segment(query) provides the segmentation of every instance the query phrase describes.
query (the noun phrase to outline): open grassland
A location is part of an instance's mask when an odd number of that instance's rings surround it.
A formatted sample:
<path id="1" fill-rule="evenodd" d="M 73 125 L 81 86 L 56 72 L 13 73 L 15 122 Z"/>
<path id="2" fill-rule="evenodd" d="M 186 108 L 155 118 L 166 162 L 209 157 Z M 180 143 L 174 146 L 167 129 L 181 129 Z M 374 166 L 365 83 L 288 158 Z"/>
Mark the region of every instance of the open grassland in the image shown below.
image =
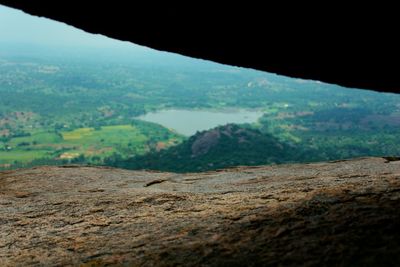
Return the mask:
<path id="1" fill-rule="evenodd" d="M 86 144 L 101 143 L 105 145 L 117 145 L 123 143 L 129 144 L 127 143 L 141 144 L 149 139 L 141 133 L 142 132 L 136 127 L 129 125 L 117 125 L 113 126 L 104 126 L 97 130 L 93 128 L 82 128 L 67 132 L 63 132 L 62 136 L 65 143 L 79 144 L 86 145 Z"/>
<path id="2" fill-rule="evenodd" d="M 24 164 L 40 159 L 59 160 L 70 160 L 79 157 L 92 158 L 96 161 L 100 161 L 109 156 L 115 154 L 119 154 L 123 157 L 146 153 L 152 148 L 165 147 L 169 146 L 182 139 L 180 136 L 156 124 L 139 122 L 138 125 L 120 125 L 104 126 L 96 128 L 80 128 L 69 131 L 63 131 L 59 132 L 51 131 L 32 131 L 29 136 L 17 137 L 13 138 L 6 144 L 0 144 L 0 168 L 8 165 L 17 163 Z"/>
<path id="3" fill-rule="evenodd" d="M 52 153 L 48 152 L 50 151 L 42 150 L 35 150 L 29 151 L 20 149 L 18 150 L 6 152 L 0 152 L 0 164 L 9 164 L 13 163 L 17 158 L 19 160 L 17 161 L 28 162 L 36 158 L 42 158 L 47 156 Z"/>

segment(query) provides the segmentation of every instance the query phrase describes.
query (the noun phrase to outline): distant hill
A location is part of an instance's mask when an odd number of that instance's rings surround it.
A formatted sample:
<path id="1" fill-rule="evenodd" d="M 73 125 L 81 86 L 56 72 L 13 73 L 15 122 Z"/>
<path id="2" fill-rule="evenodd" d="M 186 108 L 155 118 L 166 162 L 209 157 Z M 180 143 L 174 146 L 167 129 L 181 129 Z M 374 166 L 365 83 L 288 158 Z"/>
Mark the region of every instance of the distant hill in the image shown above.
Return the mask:
<path id="1" fill-rule="evenodd" d="M 109 160 L 108 165 L 130 169 L 148 169 L 180 172 L 203 171 L 229 167 L 240 165 L 255 165 L 288 162 L 296 160 L 294 155 L 300 155 L 299 150 L 295 147 L 280 141 L 271 135 L 263 133 L 258 130 L 244 127 L 233 124 L 229 124 L 206 131 L 198 132 L 182 143 L 178 145 L 165 150 L 155 151 L 143 156 L 134 157 L 127 160 L 120 161 L 116 161 Z"/>
<path id="2" fill-rule="evenodd" d="M 43 165 L 59 165 L 73 163 L 97 165 L 113 165 L 134 169 L 142 168 L 184 172 L 216 169 L 238 165 L 253 165 L 286 162 L 306 162 L 345 159 L 364 156 L 400 156 L 400 94 L 388 94 L 346 88 L 317 81 L 290 78 L 270 73 L 220 64 L 159 51 L 83 32 L 61 23 L 28 15 L 19 11 L 0 6 L 0 169 L 12 169 Z M 181 142 L 186 138 L 166 128 L 166 123 L 152 124 L 137 119 L 148 113 L 176 109 L 204 111 L 249 110 L 264 113 L 260 119 L 250 127 L 227 126 L 198 134 L 176 147 L 164 150 Z M 197 119 L 190 118 L 190 127 L 200 129 Z"/>

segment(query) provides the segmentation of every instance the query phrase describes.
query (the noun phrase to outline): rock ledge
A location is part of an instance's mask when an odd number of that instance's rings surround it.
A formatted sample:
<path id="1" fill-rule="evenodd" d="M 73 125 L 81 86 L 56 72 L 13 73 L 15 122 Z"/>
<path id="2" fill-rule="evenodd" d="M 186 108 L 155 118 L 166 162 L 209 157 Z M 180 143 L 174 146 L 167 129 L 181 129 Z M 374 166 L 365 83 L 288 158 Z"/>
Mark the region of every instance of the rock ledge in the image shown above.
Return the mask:
<path id="1" fill-rule="evenodd" d="M 31 169 L 0 172 L 0 266 L 222 266 L 319 266 L 324 265 L 347 266 L 400 266 L 400 161 L 387 158 L 363 158 L 354 160 L 309 164 L 297 164 L 273 166 L 241 167 L 207 173 L 183 174 L 135 171 L 98 167 L 39 167 Z"/>

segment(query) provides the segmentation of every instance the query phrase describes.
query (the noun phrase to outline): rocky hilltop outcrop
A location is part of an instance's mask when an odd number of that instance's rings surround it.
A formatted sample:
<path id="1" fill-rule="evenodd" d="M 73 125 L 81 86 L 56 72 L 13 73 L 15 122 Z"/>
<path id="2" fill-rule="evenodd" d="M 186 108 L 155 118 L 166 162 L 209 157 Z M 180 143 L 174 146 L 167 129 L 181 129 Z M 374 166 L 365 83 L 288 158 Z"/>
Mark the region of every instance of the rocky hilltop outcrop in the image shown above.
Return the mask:
<path id="1" fill-rule="evenodd" d="M 297 162 L 304 159 L 304 154 L 306 150 L 279 140 L 271 134 L 263 133 L 259 130 L 233 124 L 228 124 L 223 126 L 219 126 L 212 129 L 199 132 L 180 143 L 166 149 L 126 159 L 108 160 L 106 165 L 120 168 L 136 170 L 147 169 L 163 171 L 180 172 L 202 172 L 242 165 L 251 166 L 288 162 Z"/>
<path id="2" fill-rule="evenodd" d="M 400 266 L 400 160 L 379 158 L 364 158 L 355 160 L 321 163 L 250 167 L 239 167 L 225 170 L 202 173 L 182 174 L 136 171 L 96 167 L 39 167 L 31 169 L 0 172 L 0 266 L 255 266 Z"/>

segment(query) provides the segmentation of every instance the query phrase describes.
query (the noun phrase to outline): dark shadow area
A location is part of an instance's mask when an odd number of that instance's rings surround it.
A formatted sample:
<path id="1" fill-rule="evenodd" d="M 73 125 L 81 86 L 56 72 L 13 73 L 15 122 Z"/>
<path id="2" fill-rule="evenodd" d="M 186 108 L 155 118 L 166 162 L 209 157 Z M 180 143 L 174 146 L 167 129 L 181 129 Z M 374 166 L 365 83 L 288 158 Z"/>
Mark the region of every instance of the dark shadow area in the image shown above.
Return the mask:
<path id="1" fill-rule="evenodd" d="M 192 266 L 398 266 L 400 262 L 400 216 L 398 209 L 400 202 L 398 189 L 366 193 L 365 194 L 344 192 L 320 192 L 309 199 L 300 203 L 287 204 L 279 209 L 275 210 L 260 207 L 252 211 L 247 211 L 236 217 L 230 222 L 224 222 L 216 228 L 200 229 L 194 229 L 191 237 L 183 242 L 175 241 L 171 246 L 161 247 L 159 251 L 153 249 L 150 255 L 141 259 L 144 265 L 153 263 L 160 266 L 173 266 L 177 265 Z"/>
<path id="2" fill-rule="evenodd" d="M 158 49 L 233 65 L 248 67 L 294 77 L 319 80 L 344 86 L 394 92 L 398 92 L 400 83 L 396 66 L 400 60 L 399 49 L 400 44 L 396 34 L 397 30 L 397 9 L 389 5 L 381 6 L 364 3 L 355 7 L 338 3 L 328 5 L 312 3 L 273 3 L 263 4 L 246 3 L 222 5 L 204 3 L 192 4 L 161 4 L 157 2 L 137 2 L 133 5 L 122 2 L 114 3 L 106 2 L 91 4 L 71 1 L 39 2 L 1 0 L 0 3 L 23 10 L 28 13 L 61 21 L 92 33 L 100 33 L 116 39 L 124 40 Z"/>

